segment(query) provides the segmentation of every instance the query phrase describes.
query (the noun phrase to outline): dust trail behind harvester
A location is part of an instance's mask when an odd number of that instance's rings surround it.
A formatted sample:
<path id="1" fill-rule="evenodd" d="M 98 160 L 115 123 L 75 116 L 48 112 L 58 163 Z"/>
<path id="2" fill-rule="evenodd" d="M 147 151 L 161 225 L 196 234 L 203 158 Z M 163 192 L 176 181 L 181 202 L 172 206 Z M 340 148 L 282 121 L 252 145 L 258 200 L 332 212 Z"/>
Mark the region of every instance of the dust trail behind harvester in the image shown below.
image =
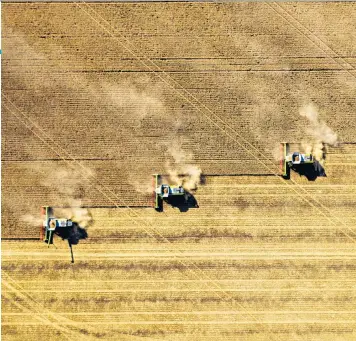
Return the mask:
<path id="1" fill-rule="evenodd" d="M 87 238 L 87 233 L 85 229 L 93 223 L 93 218 L 89 210 L 89 209 L 83 207 L 82 198 L 84 195 L 84 189 L 88 182 L 83 176 L 82 171 L 74 169 L 58 168 L 46 176 L 40 185 L 47 189 L 49 193 L 55 191 L 55 197 L 51 202 L 41 203 L 44 205 L 50 205 L 55 206 L 54 210 L 51 213 L 51 217 L 71 219 L 73 222 L 73 229 L 58 229 L 57 233 L 62 239 L 66 239 L 72 245 L 78 244 L 79 240 Z M 35 227 L 41 226 L 43 222 L 41 217 L 28 214 L 21 215 L 21 220 Z"/>
<path id="2" fill-rule="evenodd" d="M 41 218 L 39 217 L 37 217 L 31 214 L 25 214 L 20 217 L 20 220 L 30 225 L 35 227 L 40 226 L 41 226 L 43 222 Z"/>
<path id="3" fill-rule="evenodd" d="M 59 206 L 64 206 L 64 208 L 58 208 L 54 211 L 56 216 L 63 217 L 70 219 L 77 223 L 80 227 L 85 228 L 89 227 L 93 222 L 92 215 L 88 209 L 82 207 L 82 198 L 84 194 L 84 187 L 89 181 L 83 177 L 82 171 L 75 170 L 68 170 L 64 168 L 61 168 L 52 173 L 44 182 L 45 185 L 55 188 L 58 194 L 58 198 Z M 88 176 L 93 175 L 91 170 L 87 170 Z"/>
<path id="4" fill-rule="evenodd" d="M 316 159 L 322 164 L 325 158 L 325 145 L 336 146 L 338 143 L 338 138 L 336 133 L 323 121 L 319 119 L 318 114 L 317 108 L 313 104 L 309 104 L 309 105 L 302 107 L 300 111 L 300 115 L 307 118 L 309 120 L 310 124 L 307 129 L 307 133 L 311 138 L 310 140 L 302 142 L 302 147 L 306 153 L 312 153 Z"/>
<path id="5" fill-rule="evenodd" d="M 167 151 L 174 158 L 174 163 L 167 162 L 166 166 L 170 181 L 177 185 L 182 186 L 185 190 L 190 191 L 196 190 L 201 183 L 201 179 L 202 171 L 197 165 L 192 164 L 193 159 L 192 154 L 186 152 L 182 149 L 181 144 L 179 140 L 175 139 L 168 147 Z"/>

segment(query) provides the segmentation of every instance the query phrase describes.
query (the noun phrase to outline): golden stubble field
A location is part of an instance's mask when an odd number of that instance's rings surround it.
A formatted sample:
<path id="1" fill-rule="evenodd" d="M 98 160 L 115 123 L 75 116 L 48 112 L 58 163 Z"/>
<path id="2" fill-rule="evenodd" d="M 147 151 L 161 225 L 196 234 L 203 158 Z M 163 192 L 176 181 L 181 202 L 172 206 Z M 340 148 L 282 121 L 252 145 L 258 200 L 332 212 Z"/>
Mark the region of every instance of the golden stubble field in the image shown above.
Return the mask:
<path id="1" fill-rule="evenodd" d="M 349 341 L 356 339 L 355 253 L 356 157 L 355 3 L 122 3 L 118 4 L 24 3 L 2 3 L 2 340 L 136 340 Z M 293 172 L 289 182 L 279 176 L 278 142 L 309 142 L 314 139 L 312 122 L 299 114 L 309 104 L 313 104 L 320 120 L 338 136 L 338 146 L 328 146 L 325 163 L 326 177 L 310 181 Z M 54 247 L 48 248 L 40 241 L 38 223 L 40 205 L 69 206 L 74 204 L 88 207 L 91 218 L 87 228 L 89 238 L 74 246 L 75 263 L 71 264 L 67 243 L 56 237 Z M 151 208 L 151 173 L 163 174 L 182 165 L 202 169 L 204 182 L 194 194 L 200 207 L 182 211 L 166 204 L 162 213 Z M 58 214 L 71 214 L 59 208 Z"/>

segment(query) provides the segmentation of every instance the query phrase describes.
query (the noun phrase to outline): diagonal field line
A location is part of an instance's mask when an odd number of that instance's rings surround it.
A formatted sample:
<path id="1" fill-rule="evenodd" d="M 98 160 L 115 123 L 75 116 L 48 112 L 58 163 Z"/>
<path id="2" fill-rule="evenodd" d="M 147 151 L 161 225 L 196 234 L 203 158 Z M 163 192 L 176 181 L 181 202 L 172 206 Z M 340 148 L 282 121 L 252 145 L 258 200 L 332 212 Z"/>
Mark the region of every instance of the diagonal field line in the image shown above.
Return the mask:
<path id="1" fill-rule="evenodd" d="M 150 311 L 148 312 L 139 312 L 133 314 L 169 314 L 174 316 L 180 314 L 191 314 L 195 315 L 204 314 L 227 314 L 225 313 L 236 315 L 240 313 L 235 311 L 211 311 L 207 312 L 203 311 L 179 312 L 180 311 L 172 312 L 168 312 L 164 311 L 160 312 L 155 311 L 155 312 Z M 293 313 L 298 315 L 300 313 L 305 313 L 305 311 L 269 311 L 261 312 L 258 310 L 256 311 L 252 311 L 253 314 L 263 314 L 267 313 L 278 314 Z M 308 312 L 313 314 L 322 313 L 337 313 L 335 314 L 344 313 L 348 311 L 339 311 L 329 310 L 327 311 L 318 311 Z M 68 322 L 70 323 L 71 320 L 63 316 L 67 313 L 64 312 L 62 313 L 58 313 L 58 316 L 54 316 L 57 320 L 61 319 L 61 321 Z M 30 303 L 36 302 L 28 292 L 20 293 L 21 296 L 27 296 Z M 50 311 L 42 306 L 41 313 L 38 314 L 41 316 L 45 313 L 52 315 L 54 313 Z M 20 285 L 7 274 L 6 275 L 10 281 L 14 282 L 14 286 L 15 285 L 23 290 L 25 290 Z M 109 313 L 109 315 L 117 315 L 131 313 L 133 312 L 116 312 L 114 313 Z M 81 313 L 70 313 L 67 315 L 84 315 L 89 313 L 83 312 Z M 92 315 L 97 315 L 97 312 L 88 312 Z M 31 315 L 31 313 L 27 311 L 26 315 Z M 15 315 L 17 314 L 8 313 L 7 315 Z M 104 315 L 107 313 L 99 313 L 99 315 Z M 91 328 L 85 327 L 89 330 Z"/>
<path id="2" fill-rule="evenodd" d="M 344 227 L 354 234 L 356 233 L 342 221 L 330 212 L 329 208 L 324 205 L 320 202 L 314 196 L 292 179 L 290 181 L 305 193 L 302 195 L 296 191 L 296 189 L 292 187 L 291 188 L 292 184 L 286 182 L 280 178 L 278 174 L 274 175 L 278 176 L 285 185 L 288 186 L 306 202 L 310 205 L 315 208 L 328 220 L 334 225 L 337 226 L 337 224 L 328 217 L 321 209 L 316 206 L 311 202 L 305 198 L 305 195 L 309 197 L 322 208 L 330 213 L 333 217 L 339 224 L 344 225 Z M 218 119 L 238 136 L 246 141 L 245 142 L 257 152 L 256 156 L 252 153 L 244 146 L 230 134 L 229 134 L 220 126 L 214 122 L 208 117 L 212 123 L 225 133 L 228 136 L 240 145 L 244 150 L 250 154 L 260 163 L 266 168 L 270 171 L 271 170 L 257 155 L 262 155 L 274 167 L 277 167 L 271 162 L 270 158 L 267 157 L 248 141 L 238 134 L 238 132 L 231 127 L 227 125 L 222 121 L 220 117 L 215 114 L 208 108 L 200 102 L 200 104 L 205 107 L 205 109 L 209 111 Z M 134 54 L 134 52 L 129 49 L 127 50 L 132 54 L 147 67 L 153 72 L 156 72 L 141 60 L 143 59 Z M 202 111 L 197 106 L 184 96 L 182 97 L 192 104 L 198 111 Z M 175 90 L 178 90 L 173 87 L 164 79 L 159 75 L 158 75 L 163 81 Z M 187 93 L 197 101 L 199 102 L 193 95 L 183 88 L 183 90 Z M 157 64 L 147 58 L 145 58 L 158 68 Z M 173 81 L 181 87 L 172 77 L 168 75 Z M 106 30 L 110 34 L 115 38 L 116 38 L 113 34 Z M 163 69 L 159 69 L 164 73 L 165 73 Z M 104 21 L 108 22 L 105 19 L 101 17 Z M 100 23 L 98 24 L 105 29 Z M 203 114 L 207 117 L 204 111 Z M 278 167 L 275 169 L 279 171 Z M 273 173 L 276 171 L 272 170 L 272 171 Z M 96 19 L 91 16 L 94 20 Z M 124 37 L 121 38 L 125 39 Z"/>
<path id="3" fill-rule="evenodd" d="M 220 125 L 215 122 L 205 113 L 201 111 L 199 107 L 188 98 L 184 96 L 173 86 L 169 83 L 159 74 L 157 75 L 160 79 L 176 92 L 183 98 L 185 99 L 191 104 L 199 111 L 203 113 L 206 118 L 212 123 L 216 126 L 241 146 L 244 150 L 250 154 L 252 154 L 255 159 L 265 167 L 268 169 L 270 169 L 263 161 L 259 159 L 257 153 L 257 156 L 250 152 L 250 150 L 243 145 L 237 140 L 231 137 Z M 290 188 L 301 197 L 305 201 L 315 208 L 325 217 L 331 222 L 335 225 L 338 225 L 318 207 L 308 200 L 302 195 L 293 188 L 292 185 L 288 184 L 289 188 Z M 153 73 L 155 70 L 145 63 L 141 57 L 137 56 L 135 52 L 130 49 L 121 42 L 118 42 L 127 50 L 138 60 Z M 193 98 L 199 103 L 216 118 L 220 121 L 226 126 L 227 125 L 221 118 L 216 115 L 208 108 L 204 105 L 194 96 L 185 89 L 183 88 L 184 93 L 189 95 L 189 97 Z M 316 200 L 312 195 L 293 180 L 292 181 L 293 183 L 303 190 L 304 193 L 324 208 L 333 215 L 328 209 L 328 208 Z M 95 18 L 82 8 L 82 10 L 88 14 L 94 21 L 114 38 L 117 39 L 114 35 L 99 22 Z M 166 74 L 164 70 L 160 69 L 155 63 L 148 58 L 149 57 L 144 56 L 144 59 L 148 60 L 151 64 L 156 66 L 163 74 Z M 261 155 L 266 158 L 257 148 L 247 141 L 242 137 L 245 141 L 249 145 Z M 354 231 L 346 225 L 336 217 L 333 218 L 337 220 L 354 234 Z M 344 231 L 341 232 L 348 237 L 347 238 L 355 242 L 355 241 L 349 234 Z M 177 82 L 169 75 L 167 76 L 172 79 L 174 83 L 178 84 L 181 89 L 183 87 Z M 229 126 L 228 126 L 235 134 L 241 138 L 237 132 Z M 87 4 L 85 5 L 90 8 L 95 14 L 95 10 Z M 112 27 L 103 17 L 98 14 L 100 17 Z M 122 39 L 127 41 L 127 39 L 121 35 Z M 283 179 L 280 178 L 283 183 Z M 82 7 L 77 4 L 80 8 Z"/>
<path id="4" fill-rule="evenodd" d="M 315 45 L 315 46 L 323 52 L 331 59 L 339 65 L 348 73 L 353 77 L 356 78 L 356 75 L 351 72 L 350 70 L 356 71 L 353 65 L 346 61 L 340 56 L 321 39 L 309 29 L 304 25 L 280 4 L 276 2 L 272 3 L 265 3 L 276 12 L 280 16 L 299 32 Z M 318 45 L 310 36 L 312 36 L 323 45 L 325 49 Z M 302 29 L 298 28 L 298 24 L 303 27 L 309 34 L 304 33 Z M 282 13 L 274 7 L 279 7 L 287 16 Z M 292 19 L 296 24 L 292 23 L 288 17 Z M 344 68 L 346 63 L 350 68 Z M 330 50 L 334 55 L 334 56 L 330 55 Z M 340 63 L 339 60 L 343 61 L 343 63 Z M 335 55 L 337 58 L 339 59 L 335 59 Z"/>
<path id="5" fill-rule="evenodd" d="M 210 121 L 227 135 L 240 145 L 244 150 L 250 154 L 260 163 L 266 168 L 273 173 L 275 173 L 275 171 L 265 164 L 258 156 L 259 154 L 265 158 L 273 167 L 277 167 L 276 168 L 279 173 L 279 168 L 274 165 L 270 160 L 271 159 L 267 157 L 259 150 L 230 126 L 227 124 L 217 115 L 205 105 L 198 100 L 195 96 L 185 89 L 173 78 L 162 69 L 158 65 L 148 58 L 149 57 L 143 56 L 148 61 L 174 82 L 182 90 L 191 97 L 202 106 L 210 113 L 221 122 L 226 126 L 249 146 L 253 148 L 257 153 L 257 155 L 254 154 L 243 145 L 237 140 L 229 134 L 222 127 L 217 124 L 189 99 L 181 95 L 178 90 L 158 74 L 158 77 L 171 87 L 175 91 L 183 98 L 187 100 L 191 104 L 199 111 L 203 113 Z M 291 178 L 291 182 L 299 188 L 308 196 L 326 210 L 330 210 L 326 206 L 321 203 L 311 194 Z M 131 49 L 127 48 L 124 44 L 119 41 L 119 43 L 133 55 L 137 59 L 146 67 L 152 72 L 156 72 L 150 66 L 143 62 L 141 57 L 137 56 Z M 118 39 L 113 34 L 97 21 L 97 20 L 84 10 L 87 14 L 112 36 L 112 37 Z M 340 220 L 334 216 L 334 218 L 348 229 L 354 234 L 356 233 L 347 226 Z M 302 196 L 301 196 L 303 200 L 307 202 L 315 208 L 317 208 L 314 204 L 308 201 Z M 132 46 L 134 46 L 128 42 L 126 38 L 120 34 L 121 38 L 125 41 Z M 113 27 L 101 16 L 97 13 L 111 28 Z M 280 180 L 288 186 L 292 186 L 293 185 L 288 184 L 282 179 Z M 292 190 L 299 195 L 301 195 L 292 187 L 291 188 Z M 87 3 L 86 5 L 95 13 L 96 13 Z M 325 216 L 320 209 L 318 210 Z M 274 174 L 277 176 L 280 178 L 278 174 Z M 326 218 L 330 221 L 330 219 Z"/>
<path id="6" fill-rule="evenodd" d="M 84 172 L 86 180 L 90 180 L 89 176 L 108 192 L 109 192 L 120 201 L 119 202 L 123 203 L 125 207 L 129 209 L 129 211 L 134 213 L 134 217 L 125 214 L 136 223 L 135 217 L 141 220 L 145 218 L 143 218 L 136 213 L 133 209 L 126 205 L 124 201 L 120 198 L 113 192 L 105 186 L 99 183 L 95 176 Z M 5 104 L 5 108 L 19 120 L 23 124 L 35 135 L 44 143 L 50 147 L 61 159 L 71 166 L 73 165 L 67 160 L 56 150 L 47 142 L 40 136 L 28 126 L 12 111 Z M 53 144 L 57 145 L 60 148 L 68 155 L 68 157 L 76 163 L 85 171 L 90 170 L 79 162 L 69 153 L 57 143 L 49 137 Z M 117 207 L 119 207 L 116 202 L 116 201 L 111 198 L 104 192 L 96 186 L 94 188 L 107 198 Z M 158 238 L 153 235 L 147 230 L 145 228 L 145 232 L 152 237 L 157 239 L 162 238 L 168 243 L 172 244 L 165 236 L 158 232 L 159 238 Z M 48 138 L 48 135 L 35 123 L 25 115 L 17 108 L 16 108 L 22 115 L 24 117 L 40 130 Z M 3 95 L 9 103 L 16 107 L 11 101 L 6 98 L 6 95 Z M 153 229 L 154 232 L 156 232 L 152 225 L 148 224 L 148 227 Z M 181 253 L 182 253 L 180 249 L 176 250 Z M 205 274 L 200 268 L 197 268 L 201 271 Z M 147 223 L 144 219 L 143 223 Z M 213 280 L 208 277 L 209 280 L 213 281 Z M 196 267 L 195 263 L 192 265 Z M 220 290 L 221 288 L 219 285 L 218 287 Z M 180 263 L 185 266 L 181 261 Z M 188 267 L 189 271 L 191 269 Z"/>
<path id="7" fill-rule="evenodd" d="M 20 303 L 12 299 L 11 298 L 11 303 L 12 303 L 23 311 L 27 311 L 27 314 L 31 315 L 36 319 L 40 321 L 44 324 L 53 326 L 57 330 L 61 331 L 66 338 L 71 341 L 86 340 L 97 340 L 97 338 L 92 336 L 83 334 L 79 332 L 73 330 L 68 327 L 60 325 L 61 321 L 71 326 L 76 329 L 83 329 L 72 324 L 73 320 L 67 318 L 61 313 L 56 313 L 46 308 L 32 297 L 29 293 L 20 290 L 24 290 L 22 286 L 17 283 L 13 278 L 2 270 L 2 273 L 14 284 L 11 284 L 7 281 L 3 279 L 2 280 L 3 285 L 13 293 L 28 302 L 31 307 L 35 307 L 32 309 L 36 312 L 34 315 L 32 310 L 26 307 Z M 128 335 L 120 333 L 126 338 L 136 340 L 138 341 L 143 339 L 140 337 L 136 337 L 132 335 Z M 97 329 L 85 325 L 85 329 L 90 331 L 93 333 L 97 332 Z M 47 315 L 51 317 L 59 323 L 57 323 L 52 321 L 44 316 L 42 315 Z M 144 337 L 148 340 L 158 341 L 160 340 L 150 337 Z M 35 304 L 39 307 L 35 308 L 37 307 L 32 304 Z M 70 337 L 72 335 L 74 339 Z"/>
<path id="8" fill-rule="evenodd" d="M 233 300 L 234 298 L 219 285 L 215 280 L 210 278 L 207 274 L 194 263 L 190 261 L 190 264 L 204 276 L 208 281 L 203 284 L 209 288 L 209 283 L 214 285 L 219 291 L 214 292 L 220 299 L 224 298 L 218 293 L 221 292 L 225 295 L 225 297 Z M 31 131 L 35 135 L 44 143 L 50 147 L 61 159 L 71 166 L 73 165 L 67 160 L 62 157 L 53 147 L 34 131 L 12 111 L 5 105 L 6 109 Z M 179 259 L 177 256 L 173 255 L 173 257 L 189 271 L 193 273 L 197 277 L 201 280 L 204 279 L 198 275 L 196 271 L 192 270 L 189 266 Z M 237 302 L 236 303 L 239 307 L 246 312 L 246 315 L 250 316 L 256 323 L 263 325 L 263 323 L 253 315 L 249 314 L 245 307 L 241 303 Z M 70 155 L 67 151 L 52 140 L 52 142 L 58 146 L 69 155 L 71 159 L 79 165 L 85 170 L 89 170 Z M 160 238 L 166 241 L 166 243 L 162 245 L 172 244 L 166 237 L 149 225 L 148 228 L 150 228 L 159 235 Z M 111 198 L 104 192 L 99 188 L 96 185 L 95 188 L 117 206 L 116 202 Z M 146 233 L 151 237 L 159 240 L 156 236 L 143 227 Z M 181 250 L 175 248 L 175 252 L 176 251 L 182 254 L 182 258 L 187 259 Z M 141 220 L 144 219 L 137 214 L 135 212 L 135 217 Z M 131 215 L 126 215 L 135 222 L 138 222 Z M 116 196 L 110 189 L 108 190 L 105 186 L 101 185 L 103 187 L 110 192 L 111 192 Z M 99 184 L 100 184 L 93 175 L 91 177 Z M 27 118 L 33 125 L 35 124 L 31 120 Z M 4 96 L 8 102 L 12 103 Z M 172 252 L 169 248 L 167 252 Z M 134 211 L 131 209 L 127 206 L 130 211 Z M 122 199 L 118 198 L 121 203 Z M 20 113 L 25 117 L 25 114 Z M 87 178 L 88 179 L 87 175 L 83 175 Z M 143 220 L 144 224 L 147 221 Z M 47 136 L 46 134 L 43 135 Z"/>
<path id="9" fill-rule="evenodd" d="M 272 163 L 270 159 L 237 132 L 237 131 L 227 124 L 209 108 L 198 100 L 195 96 L 185 89 L 176 81 L 155 63 L 146 56 L 142 58 L 120 41 L 115 35 L 78 4 L 76 5 L 80 8 L 111 36 L 140 62 L 153 73 L 155 70 L 144 62 L 143 59 L 147 60 L 175 83 L 180 89 L 171 84 L 159 74 L 156 75 L 171 88 L 181 97 L 186 100 L 196 109 L 204 115 L 213 124 L 217 127 L 233 140 L 248 153 L 254 157 L 260 164 L 270 172 L 275 173 L 274 167 L 279 171 L 279 168 Z M 330 209 L 318 201 L 314 196 L 292 179 L 291 182 L 304 192 L 309 197 L 330 214 L 326 214 L 311 201 L 307 200 L 304 195 L 298 192 L 294 187 L 294 186 L 286 182 L 277 174 L 275 174 L 280 180 L 295 192 L 303 200 L 313 207 L 327 219 L 336 226 L 337 224 L 328 216 L 330 215 L 353 234 L 355 234 L 355 231 L 349 227 L 341 220 L 334 215 L 330 210 Z M 256 155 L 247 148 L 237 139 L 229 133 L 216 122 L 191 100 L 184 95 L 187 94 L 192 98 L 214 117 L 225 126 L 226 126 L 249 146 L 256 151 Z M 112 28 L 113 28 L 109 23 L 88 4 L 84 2 L 84 4 L 100 17 L 104 21 Z M 273 168 L 270 167 L 257 156 L 259 155 L 263 156 L 268 162 L 273 164 Z M 355 242 L 355 240 L 346 233 L 341 230 L 347 238 Z M 119 33 L 121 39 L 126 41 L 129 45 L 134 46 L 128 42 L 126 38 Z M 179 90 L 184 91 L 183 95 Z"/>
<path id="10" fill-rule="evenodd" d="M 260 323 L 259 320 L 258 321 L 255 317 L 251 316 L 257 323 Z M 49 143 L 46 143 L 46 142 L 41 139 L 43 138 L 40 138 L 37 134 L 33 133 L 38 137 L 44 142 L 47 144 Z M 33 125 L 34 123 L 30 120 Z M 32 131 L 31 129 L 27 127 L 29 129 Z M 58 153 L 56 154 L 60 156 Z M 76 161 L 75 159 L 72 160 Z M 8 101 L 11 103 L 9 100 Z M 8 107 L 7 109 L 9 110 Z M 16 116 L 15 114 L 14 116 Z M 40 129 L 39 127 L 38 129 Z"/>
<path id="11" fill-rule="evenodd" d="M 38 135 L 34 132 L 25 124 L 29 130 L 30 130 L 39 138 L 45 143 L 53 150 L 54 150 L 51 146 Z M 37 124 L 32 121 L 31 119 L 27 118 L 32 124 L 33 125 L 37 126 L 37 129 L 44 131 L 40 128 L 39 128 Z M 256 321 L 257 325 L 259 323 L 261 323 L 257 318 L 251 315 L 250 316 L 251 318 Z M 78 162 L 67 152 L 66 152 L 70 157 L 72 159 L 82 166 L 83 169 L 83 166 Z M 24 124 L 24 122 L 20 120 L 17 116 L 17 115 L 12 112 L 12 113 L 18 120 Z M 55 151 L 58 156 L 60 156 L 65 162 L 65 160 L 59 153 Z M 204 272 L 194 264 L 192 265 L 194 266 L 202 272 Z M 15 105 L 6 98 L 6 100 L 12 104 L 15 108 Z M 225 292 L 223 291 L 224 294 L 229 297 L 232 297 Z M 57 144 L 61 149 L 65 151 L 64 149 Z M 239 304 L 242 308 L 242 309 L 246 309 L 241 305 Z M 27 117 L 22 113 L 21 112 L 22 116 Z M 185 267 L 186 265 L 181 262 Z M 189 267 L 188 270 L 192 271 Z M 56 143 L 52 140 L 53 143 L 55 144 Z M 211 283 L 214 280 L 210 280 Z M 101 191 L 101 193 L 105 195 L 105 193 L 102 193 Z M 213 284 L 217 284 L 215 283 L 213 282 Z M 7 109 L 9 110 L 8 106 Z M 4 97 L 6 97 L 5 94 Z M 68 164 L 70 163 L 68 162 L 67 162 Z M 220 298 L 222 297 L 220 296 L 219 296 Z"/>
<path id="12" fill-rule="evenodd" d="M 53 327 L 62 333 L 65 338 L 71 341 L 77 340 L 77 338 L 73 338 L 68 335 L 73 334 L 73 331 L 72 331 L 68 328 L 60 326 L 56 323 L 45 317 L 42 317 L 37 315 L 33 315 L 34 318 L 40 321 L 44 324 L 49 325 Z M 28 300 L 25 294 L 24 294 L 14 287 L 3 278 L 2 279 L 1 281 L 4 286 L 19 297 L 23 298 L 28 301 Z M 33 314 L 33 311 L 27 308 L 20 303 L 12 299 L 11 298 L 10 302 L 19 308 L 23 311 Z M 33 306 L 32 304 L 31 307 L 35 310 L 36 310 Z M 6 295 L 6 292 L 2 291 L 4 292 L 2 293 Z M 3 274 L 7 275 L 4 271 Z M 38 309 L 36 313 L 39 313 Z"/>
<path id="13" fill-rule="evenodd" d="M 71 159 L 80 165 L 84 170 L 89 170 L 79 162 L 70 154 L 63 148 L 51 138 L 49 138 L 52 142 L 62 149 L 69 157 Z M 20 111 L 15 105 L 7 99 L 5 95 L 4 96 L 8 102 L 9 102 L 21 113 L 23 117 L 27 118 L 27 120 L 31 122 L 32 125 L 36 126 L 39 130 L 43 132 L 46 137 L 48 137 L 44 131 L 35 123 L 32 120 L 22 113 Z M 38 138 L 39 138 L 44 142 L 49 145 L 51 149 L 55 151 L 55 153 L 65 161 L 68 162 L 61 155 L 39 136 L 36 134 Z M 111 189 L 105 188 L 102 184 L 102 188 L 103 187 L 117 198 L 118 198 L 115 193 L 110 190 Z M 119 198 L 119 202 L 120 201 L 128 208 L 130 207 L 126 206 L 122 199 Z M 137 218 L 141 218 L 138 214 L 134 213 Z M 105 195 L 108 199 L 108 197 L 106 194 L 101 191 L 101 193 Z M 350 236 L 348 237 L 352 239 L 351 240 L 355 242 L 355 240 Z M 11 110 L 10 111 L 14 116 L 16 116 Z M 117 206 L 118 206 L 116 202 L 113 203 Z M 93 176 L 94 180 L 96 180 L 97 179 Z M 164 237 L 165 238 L 162 234 L 160 237 Z M 28 128 L 32 131 L 29 127 L 26 128 Z M 132 208 L 131 211 L 133 211 Z"/>
<path id="14" fill-rule="evenodd" d="M 40 139 L 45 143 L 53 150 L 55 151 L 58 156 L 59 156 L 70 165 L 72 165 L 67 161 L 57 152 L 53 149 L 49 143 L 45 141 L 25 124 L 26 127 L 31 131 Z M 213 280 L 208 277 L 206 278 L 209 278 L 209 283 L 212 283 L 222 291 L 225 296 L 232 299 L 234 298 L 230 295 L 223 289 Z M 264 323 L 262 322 L 254 316 L 248 313 L 248 311 L 247 310 L 247 315 L 248 315 L 258 324 L 264 325 Z M 57 144 L 60 148 L 66 152 L 69 156 L 83 168 L 86 168 L 82 165 L 76 160 L 67 152 L 61 147 Z M 192 265 L 206 276 L 207 276 L 204 272 L 203 270 L 196 266 L 196 264 L 192 263 Z M 196 273 L 193 271 L 182 262 L 178 259 L 178 261 L 190 271 L 194 274 Z M 20 120 L 17 116 L 17 115 L 12 112 L 12 113 L 18 120 L 24 124 L 24 122 Z M 237 304 L 244 310 L 245 310 L 245 308 L 242 304 L 238 303 Z M 100 190 L 96 188 L 98 190 L 103 194 L 110 199 L 107 195 Z M 168 243 L 172 243 L 171 242 L 161 235 Z M 27 118 L 33 125 L 37 125 L 36 124 L 32 122 L 29 118 Z M 152 236 L 146 229 L 146 233 L 148 233 L 152 238 Z M 208 283 L 203 283 L 207 286 L 208 286 Z M 42 129 L 37 126 L 37 129 Z M 136 216 L 140 219 L 142 217 Z M 222 298 L 219 294 L 217 295 L 221 298 Z M 23 113 L 22 116 L 26 117 Z M 8 99 L 6 100 L 11 103 Z M 51 141 L 55 144 L 53 140 Z M 129 217 L 132 219 L 131 215 Z M 16 106 L 13 104 L 12 102 L 13 106 Z M 176 258 L 176 256 L 173 257 Z M 217 292 L 214 293 L 217 294 Z M 271 328 L 270 326 L 269 329 Z"/>

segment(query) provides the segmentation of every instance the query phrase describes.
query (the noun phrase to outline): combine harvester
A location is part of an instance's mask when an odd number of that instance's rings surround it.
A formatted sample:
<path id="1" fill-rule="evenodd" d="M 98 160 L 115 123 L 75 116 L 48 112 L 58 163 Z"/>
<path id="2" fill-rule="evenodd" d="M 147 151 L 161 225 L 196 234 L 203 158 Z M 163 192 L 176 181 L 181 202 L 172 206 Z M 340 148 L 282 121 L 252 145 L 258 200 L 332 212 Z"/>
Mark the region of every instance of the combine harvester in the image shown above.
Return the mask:
<path id="1" fill-rule="evenodd" d="M 186 201 L 186 192 L 182 186 L 171 185 L 165 184 L 161 184 L 161 176 L 158 174 L 154 174 L 153 176 L 153 180 L 154 192 L 153 190 L 154 207 L 155 209 L 160 210 L 163 208 L 162 204 L 164 199 L 169 200 L 170 197 L 177 196 L 184 196 L 184 197 Z"/>
<path id="2" fill-rule="evenodd" d="M 72 229 L 73 227 L 73 222 L 69 219 L 64 219 L 66 218 L 61 219 L 55 218 L 51 216 L 52 208 L 48 206 L 43 206 L 41 209 L 41 215 L 43 218 L 43 223 L 40 229 L 40 239 L 47 243 L 48 247 L 52 244 L 54 245 L 53 240 L 54 234 L 59 235 L 59 230 Z M 70 242 L 68 241 L 71 253 L 71 260 L 74 264 L 74 259 L 73 255 L 72 246 Z"/>
<path id="3" fill-rule="evenodd" d="M 283 178 L 288 179 L 290 179 L 290 169 L 294 169 L 297 170 L 304 165 L 310 164 L 314 164 L 315 160 L 312 154 L 303 154 L 299 152 L 290 152 L 289 143 L 283 142 L 281 144 L 282 156 L 280 164 Z"/>

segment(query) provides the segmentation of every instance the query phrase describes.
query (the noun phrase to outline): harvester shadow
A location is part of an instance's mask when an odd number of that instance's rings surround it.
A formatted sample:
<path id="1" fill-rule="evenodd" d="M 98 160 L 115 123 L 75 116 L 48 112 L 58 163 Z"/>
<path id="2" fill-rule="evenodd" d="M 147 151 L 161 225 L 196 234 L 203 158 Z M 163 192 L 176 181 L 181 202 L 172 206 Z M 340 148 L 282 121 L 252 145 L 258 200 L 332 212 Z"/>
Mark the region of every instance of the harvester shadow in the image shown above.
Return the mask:
<path id="1" fill-rule="evenodd" d="M 180 212 L 187 212 L 189 209 L 194 208 L 199 208 L 198 202 L 192 193 L 186 192 L 184 196 L 172 196 L 163 200 L 171 206 L 180 210 Z"/>
<path id="2" fill-rule="evenodd" d="M 202 174 L 200 176 L 200 180 L 199 184 L 201 185 L 205 185 L 207 182 L 207 180 L 206 175 Z"/>
<path id="3" fill-rule="evenodd" d="M 68 227 L 57 227 L 54 233 L 60 237 L 63 239 L 61 240 L 67 240 L 70 249 L 71 255 L 71 263 L 74 263 L 74 259 L 72 245 L 77 245 L 81 239 L 86 239 L 88 236 L 87 232 L 84 228 L 80 227 L 78 223 L 74 222 L 72 222 L 72 228 L 68 229 Z"/>
<path id="4" fill-rule="evenodd" d="M 325 169 L 323 167 L 318 161 L 314 161 L 314 163 L 310 164 L 306 164 L 295 166 L 292 167 L 293 170 L 301 176 L 305 176 L 309 181 L 314 181 L 319 177 L 326 177 Z"/>
<path id="5" fill-rule="evenodd" d="M 68 240 L 69 245 L 76 245 L 78 244 L 80 240 L 86 239 L 88 236 L 87 230 L 81 227 L 80 227 L 78 223 L 74 222 L 72 224 L 72 228 L 68 229 L 67 227 L 57 227 L 55 231 L 55 234 L 62 238 L 62 240 Z"/>

